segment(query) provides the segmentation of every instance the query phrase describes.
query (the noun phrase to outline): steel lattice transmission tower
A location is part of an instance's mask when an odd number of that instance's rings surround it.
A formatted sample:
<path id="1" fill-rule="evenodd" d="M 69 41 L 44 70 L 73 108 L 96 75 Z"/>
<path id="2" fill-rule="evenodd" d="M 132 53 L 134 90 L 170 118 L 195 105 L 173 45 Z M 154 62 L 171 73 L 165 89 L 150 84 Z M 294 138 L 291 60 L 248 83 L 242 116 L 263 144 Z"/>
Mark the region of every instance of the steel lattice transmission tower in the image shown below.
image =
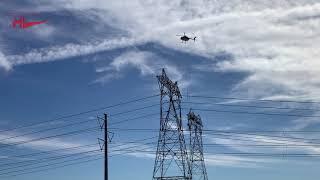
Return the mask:
<path id="1" fill-rule="evenodd" d="M 153 180 L 187 180 L 191 179 L 191 172 L 189 164 L 186 146 L 184 137 L 182 121 L 181 114 L 181 99 L 182 97 L 179 89 L 177 83 L 170 80 L 167 76 L 164 69 L 162 69 L 162 75 L 157 76 L 160 89 L 160 127 L 158 143 L 153 175 Z"/>
<path id="2" fill-rule="evenodd" d="M 202 128 L 203 126 L 202 121 L 199 115 L 195 115 L 191 110 L 188 114 L 188 126 L 190 134 L 190 166 L 192 174 L 192 180 L 208 180 L 205 164 L 204 159 L 203 153 L 202 132 Z"/>

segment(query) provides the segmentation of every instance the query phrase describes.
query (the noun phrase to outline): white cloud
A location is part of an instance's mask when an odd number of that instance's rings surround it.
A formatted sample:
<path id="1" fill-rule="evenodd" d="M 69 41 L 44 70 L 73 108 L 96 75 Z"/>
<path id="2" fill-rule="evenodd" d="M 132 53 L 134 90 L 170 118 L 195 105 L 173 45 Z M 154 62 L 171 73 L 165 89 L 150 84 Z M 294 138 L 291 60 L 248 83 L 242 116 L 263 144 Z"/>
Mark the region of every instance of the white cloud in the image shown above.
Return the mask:
<path id="1" fill-rule="evenodd" d="M 99 52 L 104 51 L 120 48 L 132 45 L 136 43 L 135 39 L 122 38 L 118 39 L 107 39 L 99 41 L 91 42 L 84 44 L 74 44 L 70 43 L 63 46 L 57 46 L 32 50 L 28 53 L 20 55 L 9 55 L 5 58 L 13 65 L 18 65 L 34 63 L 41 63 L 51 61 L 59 60 L 63 60 L 69 58 L 74 57 L 91 54 Z"/>
<path id="2" fill-rule="evenodd" d="M 145 51 L 132 50 L 124 53 L 115 58 L 108 66 L 99 67 L 95 70 L 99 73 L 105 73 L 105 75 L 95 80 L 95 82 L 104 83 L 108 82 L 113 79 L 117 79 L 123 77 L 124 72 L 126 68 L 134 68 L 139 70 L 141 76 L 156 76 L 161 70 L 161 68 L 165 68 L 165 69 L 168 74 L 174 81 L 178 81 L 181 88 L 185 88 L 185 87 L 189 86 L 190 82 L 184 78 L 184 73 L 177 67 L 151 52 Z"/>
<path id="3" fill-rule="evenodd" d="M 129 51 L 131 52 L 127 52 L 114 59 L 110 64 L 110 65 L 114 70 L 119 71 L 128 66 L 132 66 L 140 70 L 141 75 L 150 75 L 155 74 L 154 67 L 151 65 L 155 64 L 151 61 L 155 56 L 151 53 L 147 52 Z M 155 57 L 154 60 L 155 61 L 156 61 Z"/>
<path id="4" fill-rule="evenodd" d="M 62 0 L 51 5 L 57 8 L 66 8 L 72 10 L 84 10 L 99 9 L 95 13 L 108 24 L 128 32 L 130 36 L 139 37 L 138 42 L 154 41 L 171 48 L 209 57 L 213 57 L 215 53 L 223 51 L 231 53 L 235 59 L 227 61 L 219 62 L 212 70 L 247 72 L 252 74 L 234 88 L 234 92 L 245 92 L 251 89 L 256 89 L 243 94 L 247 96 L 262 97 L 270 96 L 287 97 L 316 98 L 320 97 L 318 93 L 320 78 L 316 78 L 320 71 L 318 62 L 320 43 L 319 20 L 320 4 L 318 0 L 298 0 L 294 1 L 284 0 L 271 1 L 267 0 L 262 0 L 258 2 L 254 0 L 209 1 L 205 0 L 194 1 L 176 0 L 168 2 L 164 0 L 154 1 L 131 0 L 130 2 L 118 0 L 106 2 L 102 0 L 80 0 Z M 175 35 L 186 31 L 199 36 L 197 43 L 191 43 L 182 46 Z M 139 66 L 143 73 L 150 73 L 151 70 L 146 67 Z M 130 10 L 130 16 L 123 12 L 123 8 Z M 76 52 L 70 54 L 82 54 L 81 50 Z M 131 60 L 130 64 L 135 65 Z"/>
<path id="5" fill-rule="evenodd" d="M 6 58 L 4 54 L 0 51 L 0 68 L 3 68 L 5 70 L 10 70 L 12 68 L 10 63 L 9 62 Z"/>
<path id="6" fill-rule="evenodd" d="M 239 95 L 263 98 L 320 98 L 319 89 L 320 79 L 318 75 L 320 71 L 318 58 L 320 54 L 320 27 L 320 4 L 318 0 L 279 0 L 275 1 L 265 0 L 258 1 L 252 0 L 234 0 L 226 1 L 218 0 L 212 1 L 202 0 L 196 1 L 174 0 L 169 2 L 164 0 L 153 1 L 133 0 L 128 1 L 118 0 L 105 1 L 101 0 L 60 0 L 51 4 L 53 9 L 86 10 L 97 10 L 88 12 L 100 16 L 98 20 L 122 30 L 128 33 L 129 38 L 108 40 L 84 45 L 76 44 L 71 44 L 60 47 L 54 47 L 31 51 L 23 55 L 13 55 L 5 58 L 14 65 L 49 61 L 93 53 L 115 48 L 133 45 L 137 43 L 156 42 L 173 49 L 204 56 L 214 59 L 214 55 L 218 52 L 226 52 L 232 54 L 233 59 L 229 59 L 218 62 L 215 66 L 211 66 L 211 70 L 230 72 L 244 72 L 250 74 L 247 78 L 234 87 L 233 93 Z M 138 68 L 142 74 L 152 74 L 154 70 L 148 66 L 144 66 L 144 61 L 127 60 L 124 65 L 115 63 L 111 66 L 120 69 L 129 65 Z M 193 33 L 199 37 L 196 43 L 181 44 L 175 35 L 182 32 Z M 130 16 L 122 11 L 125 9 L 130 11 Z M 43 3 L 45 9 L 51 2 Z M 104 78 L 110 80 L 111 76 Z"/>

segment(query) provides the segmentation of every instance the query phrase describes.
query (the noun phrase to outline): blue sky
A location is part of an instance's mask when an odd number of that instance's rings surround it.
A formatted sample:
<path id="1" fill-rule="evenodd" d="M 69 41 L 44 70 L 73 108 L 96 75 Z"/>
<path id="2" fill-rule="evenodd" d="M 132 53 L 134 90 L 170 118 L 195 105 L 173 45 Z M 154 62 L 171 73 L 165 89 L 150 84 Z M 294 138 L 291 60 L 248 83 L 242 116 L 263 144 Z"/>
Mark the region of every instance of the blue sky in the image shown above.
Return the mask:
<path id="1" fill-rule="evenodd" d="M 318 175 L 319 158 L 265 157 L 257 157 L 220 154 L 229 152 L 246 153 L 290 153 L 319 154 L 320 150 L 317 138 L 320 133 L 293 133 L 280 131 L 314 131 L 319 129 L 319 103 L 282 103 L 277 100 L 300 101 L 311 100 L 320 102 L 319 53 L 319 29 L 320 5 L 319 0 L 263 0 L 259 1 L 249 0 L 212 1 L 202 0 L 197 1 L 179 0 L 168 1 L 116 0 L 105 1 L 101 0 L 64 0 L 35 2 L 30 0 L 13 1 L 5 0 L 0 2 L 1 26 L 0 39 L 0 135 L 1 145 L 26 141 L 41 137 L 97 126 L 96 116 L 107 112 L 110 116 L 110 123 L 159 112 L 159 106 L 114 116 L 113 114 L 159 103 L 159 97 L 154 97 L 144 101 L 85 114 L 35 126 L 9 131 L 2 131 L 20 126 L 49 120 L 61 116 L 85 111 L 159 93 L 156 77 L 164 67 L 169 76 L 178 83 L 183 95 L 183 121 L 189 109 L 213 109 L 219 111 L 240 111 L 269 114 L 270 115 L 200 111 L 196 111 L 202 118 L 206 129 L 226 131 L 277 131 L 273 133 L 231 134 L 232 136 L 209 134 L 204 134 L 204 144 L 226 144 L 219 147 L 205 146 L 206 165 L 209 179 L 219 179 L 230 180 L 236 178 L 252 180 L 261 179 L 301 180 L 302 178 L 315 179 Z M 97 138 L 102 136 L 102 132 L 94 131 L 86 134 L 48 139 L 13 147 L 0 149 L 0 164 L 25 160 L 13 157 L 18 154 L 25 154 L 97 143 Z M 154 152 L 137 152 L 110 157 L 110 179 L 121 180 L 131 178 L 144 180 L 152 178 Z M 103 179 L 102 167 L 103 161 L 98 161 L 39 173 L 35 173 L 9 178 L 14 180 L 55 179 L 67 180 L 72 179 Z M 131 147 L 126 142 L 157 136 L 157 131 L 139 132 L 114 130 L 113 144 L 110 148 L 111 155 L 117 154 L 114 146 Z M 135 128 L 159 129 L 159 114 L 118 124 L 111 127 L 124 129 Z M 27 20 L 38 20 L 47 19 L 48 23 L 27 29 L 14 29 L 9 26 L 14 14 L 26 15 Z M 32 135 L 22 135 L 34 131 L 87 120 L 85 124 Z M 220 99 L 187 97 L 193 95 L 272 100 L 259 102 Z M 197 41 L 182 44 L 176 35 L 184 32 L 198 36 Z M 282 107 L 288 109 L 249 108 L 242 105 Z M 257 147 L 266 144 L 287 144 L 282 147 Z M 155 146 L 136 142 L 138 146 L 153 150 Z M 74 153 L 96 149 L 98 146 L 81 149 Z M 310 141 L 298 141 L 293 139 L 306 138 L 316 140 Z M 220 106 L 216 103 L 220 103 L 237 106 Z M 301 116 L 286 116 L 294 113 Z M 155 138 L 145 142 L 156 142 Z M 7 139 L 13 136 L 19 137 Z"/>

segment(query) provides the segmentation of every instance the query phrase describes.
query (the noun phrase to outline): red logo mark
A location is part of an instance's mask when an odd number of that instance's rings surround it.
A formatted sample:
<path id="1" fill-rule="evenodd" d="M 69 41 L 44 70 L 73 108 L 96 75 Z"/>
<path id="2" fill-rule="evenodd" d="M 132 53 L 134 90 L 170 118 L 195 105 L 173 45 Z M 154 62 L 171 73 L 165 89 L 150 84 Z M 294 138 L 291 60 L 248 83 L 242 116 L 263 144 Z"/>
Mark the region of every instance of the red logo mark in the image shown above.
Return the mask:
<path id="1" fill-rule="evenodd" d="M 33 26 L 42 24 L 47 22 L 47 20 L 37 21 L 31 21 L 27 22 L 24 16 L 21 16 L 19 19 L 15 18 L 14 19 L 12 22 L 12 27 L 15 28 L 16 28 L 18 24 L 20 28 L 23 29 L 29 28 Z"/>

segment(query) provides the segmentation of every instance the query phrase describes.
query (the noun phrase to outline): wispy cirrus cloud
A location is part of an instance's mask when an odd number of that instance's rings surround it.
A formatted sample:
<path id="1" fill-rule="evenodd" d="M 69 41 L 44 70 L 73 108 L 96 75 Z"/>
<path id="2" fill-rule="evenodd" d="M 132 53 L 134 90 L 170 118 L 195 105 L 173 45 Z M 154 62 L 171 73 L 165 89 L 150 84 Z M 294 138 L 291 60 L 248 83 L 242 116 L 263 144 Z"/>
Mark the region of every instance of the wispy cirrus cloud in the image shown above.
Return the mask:
<path id="1" fill-rule="evenodd" d="M 141 76 L 156 76 L 160 72 L 161 68 L 165 68 L 167 72 L 174 81 L 179 81 L 179 85 L 184 88 L 190 85 L 190 81 L 184 78 L 184 72 L 180 70 L 177 66 L 173 64 L 151 52 L 147 51 L 132 50 L 125 52 L 115 58 L 106 66 L 97 67 L 96 72 L 105 74 L 93 82 L 100 83 L 106 83 L 114 79 L 118 79 L 124 76 L 126 68 L 132 68 L 136 69 L 140 72 Z"/>
<path id="2" fill-rule="evenodd" d="M 28 53 L 20 55 L 12 55 L 6 56 L 7 61 L 8 61 L 13 65 L 18 65 L 34 63 L 40 63 L 58 60 L 62 60 L 74 57 L 81 56 L 114 49 L 129 46 L 137 42 L 133 39 L 123 38 L 118 39 L 106 40 L 91 42 L 85 44 L 75 44 L 71 43 L 63 46 L 59 46 L 46 48 L 36 49 L 33 50 Z"/>

